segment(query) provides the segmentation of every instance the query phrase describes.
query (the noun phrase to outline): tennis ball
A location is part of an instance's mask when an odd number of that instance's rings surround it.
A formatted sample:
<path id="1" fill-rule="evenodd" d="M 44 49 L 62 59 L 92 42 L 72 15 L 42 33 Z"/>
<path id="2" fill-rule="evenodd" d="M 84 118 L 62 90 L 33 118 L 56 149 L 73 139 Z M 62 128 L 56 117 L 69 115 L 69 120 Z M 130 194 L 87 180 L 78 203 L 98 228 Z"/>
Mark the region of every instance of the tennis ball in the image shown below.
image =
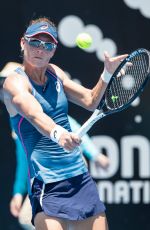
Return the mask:
<path id="1" fill-rule="evenodd" d="M 92 42 L 92 37 L 87 33 L 81 33 L 77 36 L 76 40 L 76 44 L 79 48 L 84 49 L 89 48 L 91 46 Z"/>

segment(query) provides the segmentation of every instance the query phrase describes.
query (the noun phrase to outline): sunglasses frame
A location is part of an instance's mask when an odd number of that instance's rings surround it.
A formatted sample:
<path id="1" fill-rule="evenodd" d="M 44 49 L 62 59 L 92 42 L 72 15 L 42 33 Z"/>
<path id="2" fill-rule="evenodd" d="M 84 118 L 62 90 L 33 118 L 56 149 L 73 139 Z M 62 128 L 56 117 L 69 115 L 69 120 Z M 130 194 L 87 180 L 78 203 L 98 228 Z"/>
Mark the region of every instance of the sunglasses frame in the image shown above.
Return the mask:
<path id="1" fill-rule="evenodd" d="M 33 47 L 38 48 L 42 46 L 45 50 L 50 52 L 51 51 L 57 47 L 58 46 L 54 43 L 50 42 L 45 42 L 41 40 L 36 38 L 31 38 L 33 37 L 29 38 L 25 36 L 24 38 L 28 43 L 29 45 Z M 36 43 L 38 40 L 39 44 L 38 46 L 36 45 L 32 45 L 34 44 L 29 42 L 33 42 L 35 39 Z M 46 45 L 51 45 L 50 49 L 47 48 Z"/>

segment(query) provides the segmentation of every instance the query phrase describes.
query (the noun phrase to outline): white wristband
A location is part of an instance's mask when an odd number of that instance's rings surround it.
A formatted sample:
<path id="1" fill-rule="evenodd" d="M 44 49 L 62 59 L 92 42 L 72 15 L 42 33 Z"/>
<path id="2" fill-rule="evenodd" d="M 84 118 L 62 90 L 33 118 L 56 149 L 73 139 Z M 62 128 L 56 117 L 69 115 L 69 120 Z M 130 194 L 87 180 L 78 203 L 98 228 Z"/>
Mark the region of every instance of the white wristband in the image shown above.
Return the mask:
<path id="1" fill-rule="evenodd" d="M 101 76 L 102 80 L 106 83 L 110 83 L 109 82 L 112 76 L 112 74 L 107 71 L 105 67 L 104 70 Z"/>
<path id="2" fill-rule="evenodd" d="M 57 143 L 59 142 L 60 136 L 63 134 L 61 133 L 67 132 L 67 130 L 61 126 L 59 125 L 57 125 L 51 130 L 50 135 L 51 140 L 52 140 Z"/>

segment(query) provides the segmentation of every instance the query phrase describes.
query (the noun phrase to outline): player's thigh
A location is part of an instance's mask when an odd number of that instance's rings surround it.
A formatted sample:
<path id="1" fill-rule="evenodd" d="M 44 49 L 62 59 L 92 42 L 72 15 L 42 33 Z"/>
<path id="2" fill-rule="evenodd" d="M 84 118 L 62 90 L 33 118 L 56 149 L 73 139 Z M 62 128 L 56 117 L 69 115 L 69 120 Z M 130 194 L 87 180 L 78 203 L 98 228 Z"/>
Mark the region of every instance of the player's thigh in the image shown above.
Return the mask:
<path id="1" fill-rule="evenodd" d="M 35 217 L 34 221 L 35 227 L 36 230 L 67 230 L 67 226 L 66 222 L 61 219 L 52 217 L 50 217 L 44 214 L 44 212 L 39 212 Z"/>
<path id="2" fill-rule="evenodd" d="M 106 217 L 104 213 L 100 214 L 100 215 L 88 218 L 86 220 L 80 221 L 70 221 L 69 224 L 69 230 L 108 230 L 108 226 Z"/>

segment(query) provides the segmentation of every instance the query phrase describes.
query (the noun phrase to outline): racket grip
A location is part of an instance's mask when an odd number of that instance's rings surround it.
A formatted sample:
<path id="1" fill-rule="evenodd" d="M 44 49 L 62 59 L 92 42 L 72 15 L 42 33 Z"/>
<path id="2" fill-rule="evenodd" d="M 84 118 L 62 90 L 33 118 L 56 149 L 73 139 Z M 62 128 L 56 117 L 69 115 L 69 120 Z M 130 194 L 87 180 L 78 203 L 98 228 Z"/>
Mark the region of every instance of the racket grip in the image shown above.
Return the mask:
<path id="1" fill-rule="evenodd" d="M 96 109 L 94 113 L 92 115 L 79 129 L 76 133 L 80 138 L 84 136 L 90 129 L 94 124 L 96 121 L 100 119 L 100 115 L 99 117 L 98 115 L 100 111 L 97 109 Z"/>
<path id="2" fill-rule="evenodd" d="M 80 138 L 84 136 L 89 130 L 91 127 L 87 126 L 82 127 L 84 126 L 82 126 L 76 133 Z"/>

